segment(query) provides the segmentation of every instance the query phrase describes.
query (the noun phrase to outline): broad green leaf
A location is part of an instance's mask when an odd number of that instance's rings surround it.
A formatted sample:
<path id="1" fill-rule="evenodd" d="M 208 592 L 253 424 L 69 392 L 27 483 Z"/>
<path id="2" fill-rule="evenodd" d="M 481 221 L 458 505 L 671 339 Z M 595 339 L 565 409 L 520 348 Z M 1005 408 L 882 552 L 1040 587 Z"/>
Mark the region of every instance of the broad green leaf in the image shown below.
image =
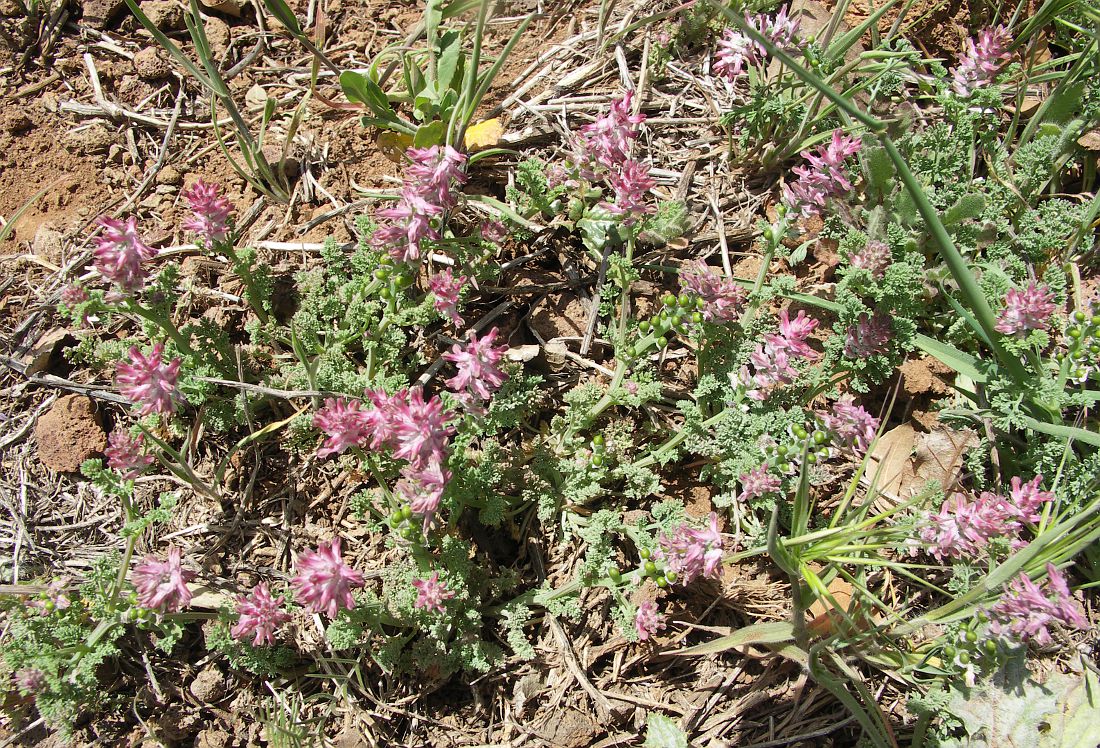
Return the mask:
<path id="1" fill-rule="evenodd" d="M 935 358 L 958 373 L 963 375 L 977 383 L 985 383 L 987 379 L 986 375 L 978 368 L 979 359 L 944 342 L 939 341 L 922 334 L 917 334 L 914 338 L 914 342 L 919 349 Z"/>
<path id="2" fill-rule="evenodd" d="M 652 711 L 648 716 L 646 741 L 643 748 L 688 748 L 688 738 L 672 719 Z"/>
<path id="3" fill-rule="evenodd" d="M 1091 666 L 1086 663 L 1083 674 L 1077 675 L 1054 674 L 1046 684 L 1059 694 L 1056 714 L 1046 717 L 1050 729 L 1039 737 L 1042 748 L 1094 748 L 1100 744 L 1100 681 Z"/>
<path id="4" fill-rule="evenodd" d="M 440 49 L 437 67 L 438 84 L 440 91 L 449 88 L 456 88 L 460 81 L 454 81 L 455 75 L 458 69 L 462 51 L 462 39 L 459 31 L 451 31 L 442 35 L 439 43 Z"/>
<path id="5" fill-rule="evenodd" d="M 379 118 L 392 121 L 396 119 L 396 114 L 390 106 L 387 97 L 378 84 L 362 74 L 352 71 L 346 71 L 340 75 L 340 85 L 346 97 L 354 103 L 359 103 L 365 105 Z"/>
<path id="6" fill-rule="evenodd" d="M 264 0 L 266 7 L 279 22 L 292 33 L 297 36 L 301 36 L 303 33 L 295 14 L 283 0 Z"/>
<path id="7" fill-rule="evenodd" d="M 1024 649 L 1005 664 L 1003 668 L 989 679 L 971 688 L 962 685 L 951 687 L 947 710 L 961 721 L 970 741 L 964 745 L 994 748 L 1039 748 L 1041 735 L 1047 724 L 1047 718 L 1058 711 L 1055 694 L 1052 690 L 1029 679 Z"/>
<path id="8" fill-rule="evenodd" d="M 419 148 L 426 148 L 441 144 L 443 140 L 445 127 L 444 123 L 438 119 L 429 123 L 420 126 L 417 130 L 413 140 L 414 147 Z"/>
<path id="9" fill-rule="evenodd" d="M 951 226 L 969 219 L 975 219 L 981 216 L 985 209 L 987 201 L 984 195 L 977 193 L 968 193 L 962 197 L 943 214 L 942 219 L 945 226 Z"/>
<path id="10" fill-rule="evenodd" d="M 881 201 L 890 195 L 893 189 L 894 175 L 894 168 L 885 149 L 880 147 L 869 147 L 864 155 L 868 179 L 869 192 Z"/>
<path id="11" fill-rule="evenodd" d="M 671 652 L 669 654 L 686 655 L 698 655 L 718 653 L 732 648 L 749 645 L 786 643 L 794 639 L 793 625 L 788 621 L 755 624 L 738 629 L 727 635 L 706 643 Z"/>
<path id="12" fill-rule="evenodd" d="M 1048 423 L 1021 414 L 1017 416 L 1024 425 L 1041 433 L 1065 439 L 1071 439 L 1095 446 L 1100 447 L 1100 434 L 1077 427 Z"/>

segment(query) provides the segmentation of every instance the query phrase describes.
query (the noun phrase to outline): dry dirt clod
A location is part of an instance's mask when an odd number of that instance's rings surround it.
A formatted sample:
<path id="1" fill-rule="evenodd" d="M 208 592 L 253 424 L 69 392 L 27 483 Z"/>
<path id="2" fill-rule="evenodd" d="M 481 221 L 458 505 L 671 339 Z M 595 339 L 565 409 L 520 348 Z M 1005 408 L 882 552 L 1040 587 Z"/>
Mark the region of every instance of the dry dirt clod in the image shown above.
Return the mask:
<path id="1" fill-rule="evenodd" d="M 208 666 L 198 674 L 188 687 L 190 692 L 200 703 L 207 704 L 219 701 L 226 694 L 226 679 L 224 674 L 214 666 Z"/>
<path id="2" fill-rule="evenodd" d="M 171 72 L 171 65 L 155 47 L 146 47 L 135 54 L 133 61 L 133 66 L 137 75 L 144 80 L 151 81 L 158 81 L 168 77 Z"/>
<path id="3" fill-rule="evenodd" d="M 114 140 L 114 135 L 106 125 L 97 123 L 86 128 L 67 133 L 65 139 L 70 148 L 77 153 L 90 155 L 106 153 Z"/>
<path id="4" fill-rule="evenodd" d="M 121 9 L 124 4 L 123 0 L 82 0 L 81 4 L 82 10 L 82 22 L 95 29 L 102 30 L 107 26 L 109 20 Z"/>
<path id="5" fill-rule="evenodd" d="M 231 32 L 229 26 L 223 21 L 217 18 L 211 17 L 205 19 L 205 31 L 211 47 L 211 50 L 215 56 L 220 58 L 227 50 L 231 41 Z"/>
<path id="6" fill-rule="evenodd" d="M 37 228 L 32 243 L 33 252 L 40 257 L 56 264 L 60 262 L 64 237 L 62 233 L 51 226 L 44 223 Z"/>
<path id="7" fill-rule="evenodd" d="M 231 743 L 231 736 L 226 732 L 215 727 L 211 727 L 199 733 L 195 740 L 195 748 L 226 748 Z"/>
<path id="8" fill-rule="evenodd" d="M 94 401 L 87 397 L 78 395 L 68 395 L 58 399 L 50 409 L 36 422 L 35 433 L 39 458 L 47 468 L 60 472 L 77 472 L 84 461 L 102 453 L 107 445 L 107 436 L 101 425 Z"/>
<path id="9" fill-rule="evenodd" d="M 139 4 L 141 9 L 156 28 L 162 31 L 174 31 L 184 28 L 183 13 L 181 7 L 172 0 L 145 0 Z"/>
<path id="10" fill-rule="evenodd" d="M 176 168 L 171 166 L 166 166 L 158 173 L 155 180 L 158 185 L 179 185 L 182 181 L 182 176 Z"/>

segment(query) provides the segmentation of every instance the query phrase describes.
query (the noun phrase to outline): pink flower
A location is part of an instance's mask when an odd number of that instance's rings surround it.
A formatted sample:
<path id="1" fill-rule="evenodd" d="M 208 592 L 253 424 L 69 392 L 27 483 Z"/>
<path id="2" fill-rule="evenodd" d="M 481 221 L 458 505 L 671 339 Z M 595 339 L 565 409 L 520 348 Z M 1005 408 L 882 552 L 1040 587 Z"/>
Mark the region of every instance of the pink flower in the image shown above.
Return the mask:
<path id="1" fill-rule="evenodd" d="M 742 73 L 746 65 L 759 65 L 768 59 L 767 49 L 741 32 L 727 29 L 719 43 L 715 62 L 713 68 L 715 73 L 723 75 L 733 83 Z M 745 21 L 747 25 L 769 40 L 776 47 L 786 52 L 796 51 L 801 44 L 796 38 L 801 21 L 788 17 L 788 7 L 784 6 L 773 19 L 769 19 L 765 14 L 750 15 L 746 12 Z"/>
<path id="2" fill-rule="evenodd" d="M 812 361 L 818 358 L 820 354 L 810 348 L 805 341 L 818 325 L 818 320 L 807 317 L 805 311 L 799 311 L 797 316 L 793 320 L 789 319 L 787 310 L 783 309 L 779 314 L 779 335 L 770 334 L 765 336 L 766 340 L 778 348 L 786 350 L 790 355 Z"/>
<path id="3" fill-rule="evenodd" d="M 150 465 L 155 461 L 155 457 L 144 453 L 142 449 L 144 440 L 144 435 L 133 438 L 124 430 L 119 429 L 112 432 L 109 438 L 109 446 L 105 451 L 108 467 L 120 473 L 123 480 L 129 480 L 137 477 Z"/>
<path id="4" fill-rule="evenodd" d="M 426 580 L 413 580 L 412 584 L 417 590 L 417 598 L 414 605 L 418 608 L 441 613 L 445 613 L 444 601 L 453 598 L 455 593 L 446 589 L 444 585 L 438 581 L 439 573 L 438 571 Z"/>
<path id="5" fill-rule="evenodd" d="M 881 280 L 884 276 L 887 269 L 892 263 L 892 254 L 888 245 L 880 241 L 868 241 L 864 248 L 857 252 L 853 253 L 849 256 L 849 262 L 852 267 L 867 270 L 875 280 Z"/>
<path id="6" fill-rule="evenodd" d="M 846 339 L 843 354 L 849 358 L 862 359 L 874 355 L 879 355 L 887 353 L 893 336 L 890 316 L 877 311 L 872 315 L 865 313 L 860 314 L 855 323 L 849 326 L 846 332 Z"/>
<path id="7" fill-rule="evenodd" d="M 644 601 L 638 606 L 635 618 L 635 627 L 639 641 L 646 641 L 654 634 L 666 628 L 666 616 L 658 614 L 656 604 L 651 601 Z"/>
<path id="8" fill-rule="evenodd" d="M 507 374 L 498 366 L 508 350 L 507 346 L 493 347 L 493 343 L 500 330 L 494 327 L 479 340 L 473 330 L 469 331 L 469 341 L 464 349 L 458 344 L 453 345 L 451 352 L 443 355 L 444 359 L 456 364 L 458 374 L 446 382 L 447 386 L 457 393 L 467 389 L 473 396 L 487 401 L 507 378 Z"/>
<path id="9" fill-rule="evenodd" d="M 506 226 L 503 222 L 496 220 L 491 220 L 483 223 L 481 227 L 481 236 L 483 240 L 495 244 L 501 244 L 508 236 L 508 230 Z"/>
<path id="10" fill-rule="evenodd" d="M 352 609 L 356 606 L 351 590 L 365 586 L 362 573 L 344 563 L 341 554 L 341 538 L 334 538 L 330 544 L 321 543 L 316 551 L 303 551 L 297 559 L 298 574 L 291 582 L 298 600 L 312 612 L 325 613 L 331 618 L 335 618 L 341 609 Z"/>
<path id="11" fill-rule="evenodd" d="M 1054 496 L 1051 492 L 1040 490 L 1043 475 L 1039 474 L 1027 483 L 1023 483 L 1020 477 L 1013 477 L 1011 481 L 1010 504 L 1014 509 L 1018 518 L 1024 521 L 1032 523 L 1038 522 L 1041 517 L 1041 506 L 1054 500 Z"/>
<path id="12" fill-rule="evenodd" d="M 840 446 L 852 449 L 859 453 L 865 452 L 874 438 L 879 425 L 879 420 L 866 411 L 862 406 L 855 406 L 851 395 L 844 395 L 835 402 L 831 413 L 823 413 L 819 414 L 826 429 L 830 432 L 833 442 Z"/>
<path id="13" fill-rule="evenodd" d="M 1010 335 L 1019 335 L 1031 330 L 1044 330 L 1049 327 L 1051 315 L 1056 311 L 1057 307 L 1047 286 L 1031 282 L 1026 290 L 1010 289 L 1006 294 L 1004 311 L 1002 311 L 995 328 L 999 332 Z"/>
<path id="14" fill-rule="evenodd" d="M 139 414 L 143 416 L 154 412 L 162 414 L 174 412 L 176 399 L 181 398 L 176 385 L 182 360 L 177 357 L 168 364 L 162 362 L 163 344 L 157 342 L 148 357 L 144 356 L 136 346 L 130 348 L 130 363 L 118 362 L 116 366 L 116 380 L 121 393 L 135 404 L 143 404 Z"/>
<path id="15" fill-rule="evenodd" d="M 654 555 L 659 559 L 664 559 L 667 569 L 679 575 L 678 582 L 684 585 L 688 584 L 700 575 L 707 577 L 718 578 L 723 552 L 723 540 L 717 526 L 717 514 L 712 512 L 709 516 L 707 528 L 695 529 L 686 524 L 680 526 L 671 537 L 662 534 L 659 539 L 660 547 Z"/>
<path id="16" fill-rule="evenodd" d="M 63 610 L 71 607 L 71 599 L 67 592 L 71 579 L 67 577 L 52 580 L 47 587 L 45 600 L 40 599 L 28 601 L 27 605 L 38 609 L 41 615 L 47 615 L 54 610 Z"/>
<path id="17" fill-rule="evenodd" d="M 762 401 L 766 399 L 774 389 L 794 381 L 798 373 L 791 365 L 791 358 L 786 348 L 781 345 L 777 345 L 775 340 L 770 339 L 763 345 L 758 347 L 749 357 L 755 371 L 750 377 L 747 367 L 743 367 L 741 375 L 742 384 L 753 387 L 746 394 L 752 399 Z M 772 334 L 771 338 L 777 338 Z"/>
<path id="18" fill-rule="evenodd" d="M 418 189 L 425 193 L 426 198 L 446 208 L 454 207 L 455 200 L 451 192 L 451 183 L 464 184 L 467 180 L 467 176 L 463 170 L 467 157 L 448 145 L 419 149 L 411 148 L 406 152 L 412 163 L 406 169 L 407 178 L 416 185 Z"/>
<path id="19" fill-rule="evenodd" d="M 627 158 L 631 143 L 638 135 L 637 126 L 647 119 L 644 114 L 630 115 L 633 91 L 627 90 L 621 99 L 612 101 L 608 113 L 600 116 L 592 123 L 581 128 L 580 143 L 586 159 L 593 161 L 607 168 L 613 168 L 623 163 Z"/>
<path id="20" fill-rule="evenodd" d="M 186 584 L 195 578 L 195 573 L 182 569 L 180 548 L 170 545 L 167 552 L 167 558 L 163 561 L 151 555 L 147 555 L 142 562 L 132 570 L 131 579 L 136 589 L 139 603 L 142 607 L 166 613 L 174 613 L 190 605 L 192 594 Z"/>
<path id="21" fill-rule="evenodd" d="M 414 262 L 420 258 L 422 241 L 438 239 L 440 233 L 432 222 L 457 203 L 451 189 L 452 183 L 462 183 L 467 180 L 462 168 L 467 158 L 449 146 L 434 146 L 426 149 L 411 148 L 406 152 L 410 160 L 400 198 L 394 206 L 376 211 L 381 224 L 370 239 L 374 246 L 388 251 L 393 259 L 400 262 Z"/>
<path id="22" fill-rule="evenodd" d="M 805 217 L 820 214 L 825 207 L 828 198 L 841 196 L 853 187 L 842 167 L 846 159 L 854 155 L 861 149 L 860 137 L 848 137 L 838 128 L 834 133 L 830 142 L 814 151 L 803 151 L 800 155 L 809 162 L 809 166 L 797 166 L 792 171 L 798 176 L 798 180 L 783 187 L 783 201 L 791 209 Z"/>
<path id="23" fill-rule="evenodd" d="M 614 214 L 625 216 L 623 223 L 630 226 L 639 216 L 655 212 L 656 208 L 647 201 L 648 192 L 656 186 L 656 181 L 649 175 L 649 166 L 641 162 L 627 159 L 608 179 L 615 195 L 615 203 L 601 203 L 601 205 Z"/>
<path id="24" fill-rule="evenodd" d="M 738 479 L 742 485 L 741 500 L 749 500 L 780 491 L 781 486 L 781 480 L 768 472 L 768 467 L 766 463 L 742 475 Z"/>
<path id="25" fill-rule="evenodd" d="M 136 218 L 131 217 L 125 222 L 103 216 L 96 221 L 104 230 L 95 241 L 94 264 L 99 274 L 128 292 L 135 292 L 144 287 L 146 276 L 142 263 L 157 256 L 157 251 L 144 243 L 137 232 Z"/>
<path id="26" fill-rule="evenodd" d="M 444 468 L 437 461 L 421 466 L 406 465 L 401 472 L 403 479 L 396 484 L 396 490 L 409 502 L 412 512 L 423 517 L 426 529 L 431 523 L 432 517 L 437 510 L 446 486 L 452 478 L 452 473 Z"/>
<path id="27" fill-rule="evenodd" d="M 994 538 L 1007 536 L 1016 532 L 1020 526 L 1001 496 L 984 491 L 977 500 L 971 502 L 960 492 L 947 499 L 936 514 L 926 513 L 921 521 L 920 538 L 928 547 L 929 552 L 938 559 L 970 557 L 977 556 Z"/>
<path id="28" fill-rule="evenodd" d="M 252 645 L 273 644 L 275 630 L 292 617 L 282 609 L 285 602 L 283 596 L 273 597 L 269 591 L 266 583 L 258 583 L 249 595 L 241 595 L 237 596 L 236 611 L 240 618 L 230 631 L 232 637 L 239 640 L 245 639 L 249 634 L 254 634 Z"/>
<path id="29" fill-rule="evenodd" d="M 434 396 L 425 402 L 422 389 L 417 387 L 408 392 L 407 401 L 396 407 L 391 422 L 396 442 L 395 456 L 418 466 L 443 462 L 446 453 L 447 441 L 454 428 L 446 424 L 452 413 L 443 410 L 443 403 L 439 396 Z"/>
<path id="30" fill-rule="evenodd" d="M 468 279 L 464 274 L 456 279 L 449 268 L 430 277 L 428 282 L 430 289 L 434 296 L 433 305 L 436 311 L 449 318 L 456 327 L 464 326 L 464 321 L 457 311 L 460 293 Z"/>
<path id="31" fill-rule="evenodd" d="M 1002 26 L 983 29 L 979 34 L 977 44 L 973 38 L 968 39 L 966 45 L 966 53 L 952 73 L 954 89 L 959 96 L 967 97 L 977 88 L 982 87 L 993 81 L 1003 65 L 1011 56 L 1007 49 L 1011 43 L 1011 37 L 1006 27 Z"/>
<path id="32" fill-rule="evenodd" d="M 200 179 L 183 195 L 188 201 L 193 215 L 182 223 L 183 228 L 193 232 L 209 246 L 214 243 L 225 238 L 229 232 L 229 220 L 234 206 L 229 200 L 219 195 L 220 189 L 219 185 L 206 183 Z"/>
<path id="33" fill-rule="evenodd" d="M 747 295 L 744 289 L 733 281 L 724 277 L 721 273 L 701 260 L 697 260 L 680 267 L 680 278 L 682 288 L 699 296 L 705 304 L 703 312 L 705 320 L 733 321 L 737 319 L 746 300 Z"/>
<path id="34" fill-rule="evenodd" d="M 324 432 L 328 437 L 317 453 L 318 457 L 325 457 L 335 454 L 341 454 L 352 446 L 362 446 L 367 443 L 375 432 L 372 419 L 361 410 L 362 404 L 359 400 L 346 401 L 342 399 L 329 398 L 322 409 L 314 414 L 313 425 Z"/>
<path id="35" fill-rule="evenodd" d="M 1079 605 L 1072 597 L 1064 576 L 1053 564 L 1047 563 L 1048 580 L 1045 589 L 1031 581 L 1027 574 L 1022 574 L 1009 584 L 999 600 L 990 611 L 990 628 L 995 634 L 1026 642 L 1033 639 L 1040 645 L 1047 645 L 1052 641 L 1049 629 L 1051 624 L 1059 623 L 1082 630 L 1087 629 L 1089 624 Z"/>
<path id="36" fill-rule="evenodd" d="M 12 680 L 13 685 L 22 693 L 28 695 L 38 693 L 45 685 L 45 676 L 43 672 L 36 668 L 24 668 L 14 673 Z"/>
<path id="37" fill-rule="evenodd" d="M 60 301 L 69 307 L 73 307 L 80 303 L 87 301 L 89 297 L 87 292 L 82 286 L 71 284 L 64 287 L 60 294 Z"/>

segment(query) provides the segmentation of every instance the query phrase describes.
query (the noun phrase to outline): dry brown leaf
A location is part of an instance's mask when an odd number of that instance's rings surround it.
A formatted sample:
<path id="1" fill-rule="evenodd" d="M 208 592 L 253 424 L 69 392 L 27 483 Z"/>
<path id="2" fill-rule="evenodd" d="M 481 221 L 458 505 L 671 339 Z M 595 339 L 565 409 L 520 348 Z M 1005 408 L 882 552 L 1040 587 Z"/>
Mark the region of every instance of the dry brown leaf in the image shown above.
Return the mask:
<path id="1" fill-rule="evenodd" d="M 853 617 L 856 611 L 852 606 L 852 601 L 854 597 L 854 587 L 838 574 L 827 586 L 827 590 L 836 603 L 835 608 L 828 599 L 823 597 L 818 599 L 808 608 L 807 613 L 810 620 L 807 624 L 807 630 L 812 636 L 827 637 L 836 631 L 837 627 L 843 625 L 844 619 L 841 611 Z"/>

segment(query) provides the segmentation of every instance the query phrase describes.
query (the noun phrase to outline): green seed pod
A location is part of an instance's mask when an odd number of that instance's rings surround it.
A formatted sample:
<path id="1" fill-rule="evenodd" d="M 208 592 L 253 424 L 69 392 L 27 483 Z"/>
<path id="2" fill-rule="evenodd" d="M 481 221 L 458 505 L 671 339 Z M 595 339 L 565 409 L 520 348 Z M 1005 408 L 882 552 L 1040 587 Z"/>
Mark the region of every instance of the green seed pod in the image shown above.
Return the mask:
<path id="1" fill-rule="evenodd" d="M 648 321 L 644 320 L 639 323 L 639 329 L 642 334 L 648 334 L 652 328 L 652 324 Z"/>
<path id="2" fill-rule="evenodd" d="M 817 454 L 812 452 L 811 452 L 806 455 L 805 459 L 808 464 L 812 465 L 816 464 L 817 460 Z"/>
<path id="3" fill-rule="evenodd" d="M 671 294 L 666 294 L 663 298 L 663 302 L 664 306 L 668 307 L 672 307 L 676 305 L 677 301 L 676 295 Z"/>
<path id="4" fill-rule="evenodd" d="M 777 454 L 781 457 L 786 457 L 789 451 L 788 447 L 784 444 L 780 444 L 776 449 Z"/>
<path id="5" fill-rule="evenodd" d="M 380 281 L 384 281 L 389 278 L 389 271 L 384 268 L 380 268 L 375 270 L 373 274 L 374 278 Z"/>
<path id="6" fill-rule="evenodd" d="M 989 655 L 995 655 L 998 650 L 998 645 L 996 639 L 987 639 L 984 644 L 985 651 Z"/>
<path id="7" fill-rule="evenodd" d="M 792 429 L 795 435 L 799 439 L 806 439 L 808 434 L 805 428 L 800 425 L 796 425 Z"/>
<path id="8" fill-rule="evenodd" d="M 963 651 L 958 654 L 958 658 L 959 663 L 965 665 L 969 663 L 971 658 L 970 653 L 966 651 Z"/>
<path id="9" fill-rule="evenodd" d="M 943 652 L 944 656 L 949 659 L 954 659 L 957 653 L 957 651 L 954 646 L 949 645 L 944 647 Z"/>
<path id="10" fill-rule="evenodd" d="M 1093 325 L 1100 326 L 1100 315 L 1093 315 L 1091 318 L 1091 322 Z"/>
<path id="11" fill-rule="evenodd" d="M 657 342 L 658 347 L 663 348 L 667 347 L 669 340 L 664 336 L 662 336 L 657 339 L 656 344 Z"/>
<path id="12" fill-rule="evenodd" d="M 661 576 L 656 578 L 656 583 L 658 587 L 663 588 L 668 587 L 668 581 L 665 577 Z"/>
<path id="13" fill-rule="evenodd" d="M 665 577 L 670 583 L 674 583 L 678 578 L 678 574 L 673 571 L 668 571 L 665 573 Z"/>
<path id="14" fill-rule="evenodd" d="M 700 312 L 694 312 L 692 315 L 692 321 L 696 324 L 702 324 L 704 321 L 704 315 Z"/>
<path id="15" fill-rule="evenodd" d="M 392 290 L 388 288 L 384 288 L 380 290 L 379 295 L 382 299 L 387 300 L 392 300 L 394 297 Z"/>
<path id="16" fill-rule="evenodd" d="M 400 509 L 393 511 L 389 517 L 390 524 L 396 527 L 402 523 L 404 519 L 403 511 Z"/>
<path id="17" fill-rule="evenodd" d="M 827 435 L 825 432 L 818 430 L 813 433 L 813 440 L 815 444 L 820 445 L 824 444 L 827 440 Z"/>
<path id="18" fill-rule="evenodd" d="M 1067 334 L 1073 339 L 1077 339 L 1081 338 L 1083 334 L 1083 329 L 1074 327 L 1070 329 Z"/>
<path id="19" fill-rule="evenodd" d="M 691 297 L 685 293 L 681 293 L 678 299 L 678 305 L 681 307 L 686 308 L 690 306 L 692 302 Z"/>
<path id="20" fill-rule="evenodd" d="M 969 643 L 975 643 L 978 638 L 977 632 L 972 630 L 968 630 L 965 634 L 965 640 Z"/>
<path id="21" fill-rule="evenodd" d="M 417 530 L 410 526 L 406 526 L 401 530 L 401 534 L 402 538 L 411 542 L 417 539 L 419 534 Z"/>
<path id="22" fill-rule="evenodd" d="M 405 505 L 407 506 L 402 507 L 401 511 L 402 519 L 407 520 L 412 519 L 413 513 L 411 506 Z"/>
<path id="23" fill-rule="evenodd" d="M 595 454 L 592 458 L 591 462 L 594 466 L 599 467 L 603 466 L 605 459 L 603 455 L 599 454 Z"/>
<path id="24" fill-rule="evenodd" d="M 592 439 L 592 443 L 594 447 L 602 448 L 605 444 L 605 437 L 601 434 L 595 434 Z"/>
<path id="25" fill-rule="evenodd" d="M 698 310 L 704 310 L 706 306 L 706 303 L 702 297 L 696 297 L 695 305 Z"/>
<path id="26" fill-rule="evenodd" d="M 613 566 L 607 570 L 608 577 L 616 584 L 620 583 L 622 579 L 622 575 L 620 571 L 617 567 Z"/>
<path id="27" fill-rule="evenodd" d="M 1074 320 L 1079 323 L 1084 323 L 1087 318 L 1086 314 L 1082 311 L 1076 311 L 1074 314 Z"/>
<path id="28" fill-rule="evenodd" d="M 647 548 L 642 548 L 639 552 L 640 557 L 644 560 L 650 559 L 651 553 Z"/>
<path id="29" fill-rule="evenodd" d="M 646 561 L 644 565 L 644 569 L 646 574 L 651 576 L 655 574 L 657 570 L 656 564 L 652 561 Z"/>

